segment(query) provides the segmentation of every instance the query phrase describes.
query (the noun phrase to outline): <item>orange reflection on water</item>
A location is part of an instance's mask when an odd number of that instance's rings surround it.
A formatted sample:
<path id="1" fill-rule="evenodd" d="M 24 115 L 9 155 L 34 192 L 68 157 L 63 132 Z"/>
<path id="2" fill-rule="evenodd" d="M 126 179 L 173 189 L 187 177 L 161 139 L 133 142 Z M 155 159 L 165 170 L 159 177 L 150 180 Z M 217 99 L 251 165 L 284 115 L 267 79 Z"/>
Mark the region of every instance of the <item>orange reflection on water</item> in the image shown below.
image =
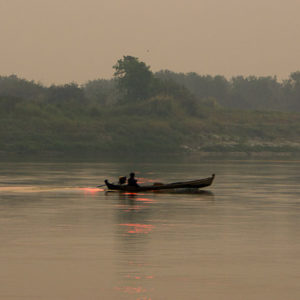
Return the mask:
<path id="1" fill-rule="evenodd" d="M 132 285 L 129 285 L 124 287 L 120 287 L 114 288 L 124 293 L 131 294 L 144 294 L 144 295 L 138 295 L 138 299 L 137 297 L 136 300 L 151 300 L 152 298 L 148 296 L 145 295 L 147 293 L 149 293 L 149 289 L 147 289 L 141 286 L 141 284 L 137 285 L 134 284 L 134 281 L 137 280 L 138 280 L 140 284 L 142 280 L 142 282 L 145 280 L 150 280 L 154 278 L 154 276 L 148 275 L 128 274 L 124 276 L 124 277 L 132 281 L 133 283 Z"/>
<path id="2" fill-rule="evenodd" d="M 122 291 L 122 292 L 130 294 L 136 294 L 143 293 L 147 291 L 146 289 L 140 286 L 138 287 L 127 286 L 125 287 L 117 287 L 116 290 Z"/>
<path id="3" fill-rule="evenodd" d="M 120 224 L 120 226 L 126 226 L 130 229 L 126 232 L 132 234 L 139 234 L 144 233 L 142 234 L 147 234 L 152 231 L 152 230 L 154 227 L 153 225 L 147 224 Z"/>
<path id="4" fill-rule="evenodd" d="M 138 195 L 138 193 L 134 192 L 125 192 L 121 194 L 125 195 Z"/>
<path id="5" fill-rule="evenodd" d="M 97 193 L 100 192 L 104 191 L 104 189 L 98 188 L 80 188 L 80 190 L 84 191 L 85 194 L 92 194 L 92 195 Z"/>
<path id="6" fill-rule="evenodd" d="M 127 274 L 129 275 L 125 275 L 126 278 L 139 280 L 142 279 L 152 279 L 155 277 L 151 275 L 145 276 L 141 276 L 133 275 Z"/>
<path id="7" fill-rule="evenodd" d="M 156 201 L 152 199 L 139 197 L 134 199 L 137 201 L 138 201 L 150 203 L 155 203 Z"/>

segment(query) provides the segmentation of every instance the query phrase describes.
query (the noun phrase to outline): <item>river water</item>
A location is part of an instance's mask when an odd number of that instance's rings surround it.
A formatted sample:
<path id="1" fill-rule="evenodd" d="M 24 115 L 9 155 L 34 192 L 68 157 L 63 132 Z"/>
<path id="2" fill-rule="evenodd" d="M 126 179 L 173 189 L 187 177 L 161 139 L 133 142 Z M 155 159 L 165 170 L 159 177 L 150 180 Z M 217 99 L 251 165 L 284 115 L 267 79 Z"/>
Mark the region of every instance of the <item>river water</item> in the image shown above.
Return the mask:
<path id="1" fill-rule="evenodd" d="M 300 161 L 219 161 L 167 163 L 60 163 L 0 163 L 0 299 L 73 299 L 131 299 L 140 300 L 173 299 L 300 299 Z M 214 184 L 201 193 L 179 194 L 163 193 L 122 194 L 115 192 L 106 193 L 102 188 L 94 188 L 106 179 L 113 181 L 120 175 L 126 175 L 135 170 L 140 182 L 170 182 L 207 177 L 216 172 Z"/>

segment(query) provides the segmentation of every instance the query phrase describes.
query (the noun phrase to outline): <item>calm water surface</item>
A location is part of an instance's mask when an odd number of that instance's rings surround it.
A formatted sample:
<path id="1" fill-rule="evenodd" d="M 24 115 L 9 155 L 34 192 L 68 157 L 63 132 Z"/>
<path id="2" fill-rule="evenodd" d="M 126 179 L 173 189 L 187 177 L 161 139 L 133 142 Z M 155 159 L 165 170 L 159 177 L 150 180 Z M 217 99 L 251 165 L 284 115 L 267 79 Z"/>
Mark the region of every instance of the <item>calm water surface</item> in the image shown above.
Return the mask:
<path id="1" fill-rule="evenodd" d="M 123 163 L 0 163 L 0 299 L 108 299 L 133 299 L 137 300 L 180 299 L 300 299 L 300 162 L 217 161 L 198 163 L 159 164 L 139 163 L 132 165 Z M 193 194 L 144 193 L 136 195 L 129 195 L 112 192 L 108 193 L 94 188 L 107 178 L 113 181 L 120 175 L 126 175 L 134 169 L 141 181 L 152 181 L 169 182 L 207 177 L 216 172 L 215 183 L 203 193 Z"/>

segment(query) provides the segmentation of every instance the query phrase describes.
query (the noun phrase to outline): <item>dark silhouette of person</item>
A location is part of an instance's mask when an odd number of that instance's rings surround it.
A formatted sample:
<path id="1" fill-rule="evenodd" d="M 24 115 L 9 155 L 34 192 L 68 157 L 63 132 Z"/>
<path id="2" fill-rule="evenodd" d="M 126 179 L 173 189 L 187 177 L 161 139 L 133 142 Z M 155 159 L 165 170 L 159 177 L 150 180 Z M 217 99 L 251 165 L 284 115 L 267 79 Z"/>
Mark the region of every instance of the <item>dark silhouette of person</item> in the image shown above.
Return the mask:
<path id="1" fill-rule="evenodd" d="M 139 187 L 138 183 L 137 185 L 137 180 L 135 178 L 135 173 L 131 172 L 133 173 L 130 173 L 130 176 L 127 182 L 127 185 L 130 186 L 134 186 Z"/>

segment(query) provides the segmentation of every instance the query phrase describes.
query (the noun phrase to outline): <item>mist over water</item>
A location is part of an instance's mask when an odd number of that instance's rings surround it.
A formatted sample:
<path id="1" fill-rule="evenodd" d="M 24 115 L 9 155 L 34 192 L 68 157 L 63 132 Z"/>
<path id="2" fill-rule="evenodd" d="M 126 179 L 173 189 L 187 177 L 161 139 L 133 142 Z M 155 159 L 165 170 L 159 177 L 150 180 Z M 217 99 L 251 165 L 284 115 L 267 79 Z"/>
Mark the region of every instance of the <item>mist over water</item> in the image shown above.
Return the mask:
<path id="1" fill-rule="evenodd" d="M 298 299 L 300 295 L 299 279 L 300 275 L 300 239 L 298 230 L 300 223 L 300 202 L 299 173 L 300 161 L 207 161 L 206 162 L 152 163 L 0 163 L 0 299 L 193 299 Z M 115 180 L 121 175 L 126 175 L 133 170 L 141 181 L 169 182 L 207 177 L 216 172 L 215 182 L 205 192 L 190 194 L 156 193 L 122 194 L 115 192 L 107 192 L 95 186 L 103 183 L 104 179 Z"/>

